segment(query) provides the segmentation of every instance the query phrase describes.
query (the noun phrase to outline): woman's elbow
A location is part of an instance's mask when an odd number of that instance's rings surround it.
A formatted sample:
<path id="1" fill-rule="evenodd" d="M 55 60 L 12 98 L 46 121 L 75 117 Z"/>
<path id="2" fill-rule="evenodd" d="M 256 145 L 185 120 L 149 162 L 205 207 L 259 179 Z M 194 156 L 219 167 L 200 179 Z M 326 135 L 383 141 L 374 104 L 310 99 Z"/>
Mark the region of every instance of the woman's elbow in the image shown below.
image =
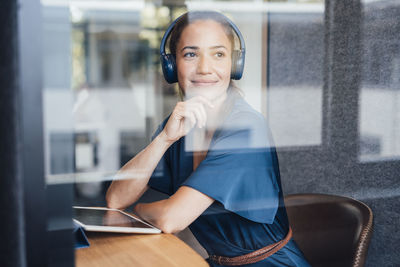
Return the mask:
<path id="1" fill-rule="evenodd" d="M 116 209 L 117 207 L 117 206 L 113 199 L 108 195 L 106 195 L 106 206 L 107 208 L 111 208 Z"/>
<path id="2" fill-rule="evenodd" d="M 174 225 L 169 225 L 168 224 L 160 226 L 160 230 L 164 233 L 169 234 L 173 234 L 177 233 L 181 231 L 183 231 L 173 226 Z"/>
<path id="3" fill-rule="evenodd" d="M 178 233 L 184 229 L 177 221 L 172 218 L 167 218 L 160 221 L 157 226 L 163 233 L 172 234 Z"/>
<path id="4" fill-rule="evenodd" d="M 105 197 L 106 203 L 107 208 L 118 209 L 122 208 L 121 207 L 121 203 L 119 203 L 119 200 L 117 196 L 108 190 Z"/>

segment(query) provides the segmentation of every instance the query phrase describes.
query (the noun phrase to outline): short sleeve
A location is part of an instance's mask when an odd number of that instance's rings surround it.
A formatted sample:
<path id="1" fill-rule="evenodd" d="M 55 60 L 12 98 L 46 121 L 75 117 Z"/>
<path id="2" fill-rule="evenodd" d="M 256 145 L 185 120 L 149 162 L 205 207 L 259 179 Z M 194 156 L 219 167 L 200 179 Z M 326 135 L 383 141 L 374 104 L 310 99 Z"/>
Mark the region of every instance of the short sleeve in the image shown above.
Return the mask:
<path id="1" fill-rule="evenodd" d="M 171 195 L 172 193 L 171 170 L 170 171 L 169 159 L 168 154 L 169 156 L 169 150 L 167 150 L 157 165 L 150 178 L 148 184 L 151 188 L 166 194 Z M 168 119 L 168 117 L 164 122 L 160 124 L 153 135 L 151 139 L 152 140 L 162 131 Z"/>
<path id="2" fill-rule="evenodd" d="M 273 166 L 278 163 L 273 160 L 275 150 L 270 147 L 270 142 L 265 120 L 256 114 L 241 114 L 233 119 L 222 129 L 215 132 L 214 137 L 206 157 L 200 164 L 196 170 L 183 184 L 193 188 L 209 196 L 223 204 L 224 208 L 250 220 L 262 223 L 273 223 L 278 207 L 279 201 L 279 187 L 277 181 L 277 175 L 279 175 L 278 166 Z"/>

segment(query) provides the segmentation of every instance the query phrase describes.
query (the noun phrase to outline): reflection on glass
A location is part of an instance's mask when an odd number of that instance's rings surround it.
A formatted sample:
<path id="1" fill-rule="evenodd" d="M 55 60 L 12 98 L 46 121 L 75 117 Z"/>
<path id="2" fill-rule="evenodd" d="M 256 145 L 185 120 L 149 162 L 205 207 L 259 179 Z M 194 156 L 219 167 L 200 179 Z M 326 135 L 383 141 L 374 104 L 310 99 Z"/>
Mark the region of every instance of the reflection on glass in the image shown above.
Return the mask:
<path id="1" fill-rule="evenodd" d="M 393 1 L 363 1 L 363 17 L 362 32 L 363 36 L 362 43 L 363 47 L 362 58 L 363 65 L 362 74 L 362 85 L 360 95 L 360 159 L 363 161 L 389 159 L 400 156 L 400 45 L 400 37 L 399 33 L 400 21 L 397 19 L 400 15 L 400 3 Z"/>
<path id="2" fill-rule="evenodd" d="M 300 146 L 321 145 L 322 116 L 323 59 L 324 47 L 324 35 L 323 12 L 311 12 L 291 13 L 279 12 L 270 14 L 269 20 L 268 51 L 268 80 L 269 88 L 267 98 L 267 114 L 277 146 Z"/>
<path id="3" fill-rule="evenodd" d="M 97 1 L 95 6 L 92 1 L 60 1 L 42 0 L 44 19 L 44 88 L 46 163 L 46 174 L 48 183 L 63 183 L 76 182 L 77 194 L 90 200 L 81 204 L 104 203 L 104 191 L 107 186 L 105 182 L 113 179 L 117 170 L 147 145 L 156 127 L 171 111 L 178 100 L 176 85 L 167 85 L 162 76 L 159 61 L 159 43 L 168 24 L 187 10 L 218 8 L 229 17 L 233 19 L 241 30 L 247 44 L 245 77 L 237 83 L 244 93 L 246 99 L 255 109 L 264 113 L 268 118 L 277 146 L 298 146 L 319 145 L 321 141 L 321 92 L 322 84 L 321 71 L 323 43 L 322 21 L 323 1 L 211 1 L 212 5 L 207 6 L 198 1 L 187 1 L 180 4 L 162 5 L 158 2 L 129 0 L 123 1 Z M 266 84 L 268 88 L 265 96 Z"/>
<path id="4" fill-rule="evenodd" d="M 45 118 L 46 135 L 50 137 L 46 148 L 50 151 L 48 158 L 48 175 L 75 173 L 105 173 L 109 175 L 120 168 L 128 158 L 139 152 L 142 146 L 130 145 L 132 141 L 144 143 L 152 129 L 151 123 L 162 110 L 162 106 L 156 104 L 157 96 L 163 90 L 154 88 L 161 87 L 159 76 L 157 52 L 160 32 L 172 18 L 170 8 L 163 6 L 159 7 L 139 1 L 116 1 L 110 5 L 111 1 L 102 1 L 96 6 L 86 2 L 66 2 L 62 4 L 52 1 L 43 1 L 43 8 L 45 15 L 45 44 L 48 48 L 44 58 L 51 63 L 45 65 L 45 75 L 50 78 L 45 81 Z M 59 176 L 51 182 L 66 182 L 75 175 L 63 176 L 66 180 Z M 64 41 L 61 45 L 56 42 L 55 35 L 62 37 Z M 61 85 L 57 75 L 67 76 Z M 60 84 L 56 88 L 50 83 L 54 80 Z M 54 68 L 53 63 L 58 63 L 62 68 Z M 56 18 L 57 13 L 61 13 L 65 16 Z M 52 26 L 55 22 L 64 28 Z M 72 70 L 72 74 L 69 72 L 63 73 L 64 70 Z M 64 62 L 56 61 L 55 58 L 64 60 Z"/>

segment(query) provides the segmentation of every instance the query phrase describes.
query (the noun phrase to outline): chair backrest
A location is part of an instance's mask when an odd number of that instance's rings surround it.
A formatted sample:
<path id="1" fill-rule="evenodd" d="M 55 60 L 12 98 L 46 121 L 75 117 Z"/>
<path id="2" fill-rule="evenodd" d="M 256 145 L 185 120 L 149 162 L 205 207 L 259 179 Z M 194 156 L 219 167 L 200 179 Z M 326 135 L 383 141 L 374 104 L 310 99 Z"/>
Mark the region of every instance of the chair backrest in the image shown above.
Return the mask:
<path id="1" fill-rule="evenodd" d="M 372 232 L 373 213 L 369 207 L 361 202 L 351 198 L 331 195 L 319 194 L 296 194 L 285 196 L 285 202 L 290 224 L 293 231 L 293 238 L 303 252 L 306 258 L 312 266 L 336 266 L 347 267 L 345 266 L 359 267 L 364 266 L 368 247 Z"/>

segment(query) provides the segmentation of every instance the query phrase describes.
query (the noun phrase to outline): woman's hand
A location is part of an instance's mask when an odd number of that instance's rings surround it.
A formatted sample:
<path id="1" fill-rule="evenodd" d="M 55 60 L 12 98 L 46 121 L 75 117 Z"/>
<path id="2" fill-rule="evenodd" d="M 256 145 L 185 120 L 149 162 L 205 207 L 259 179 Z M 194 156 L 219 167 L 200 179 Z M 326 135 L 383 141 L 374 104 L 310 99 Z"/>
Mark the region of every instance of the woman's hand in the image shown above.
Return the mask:
<path id="1" fill-rule="evenodd" d="M 207 119 L 207 115 L 206 108 L 215 108 L 211 101 L 206 98 L 202 96 L 197 96 L 183 102 L 178 102 L 173 111 L 168 121 L 163 130 L 164 134 L 168 142 L 174 142 L 180 139 L 181 137 L 186 135 L 196 124 L 199 129 L 205 127 Z"/>

